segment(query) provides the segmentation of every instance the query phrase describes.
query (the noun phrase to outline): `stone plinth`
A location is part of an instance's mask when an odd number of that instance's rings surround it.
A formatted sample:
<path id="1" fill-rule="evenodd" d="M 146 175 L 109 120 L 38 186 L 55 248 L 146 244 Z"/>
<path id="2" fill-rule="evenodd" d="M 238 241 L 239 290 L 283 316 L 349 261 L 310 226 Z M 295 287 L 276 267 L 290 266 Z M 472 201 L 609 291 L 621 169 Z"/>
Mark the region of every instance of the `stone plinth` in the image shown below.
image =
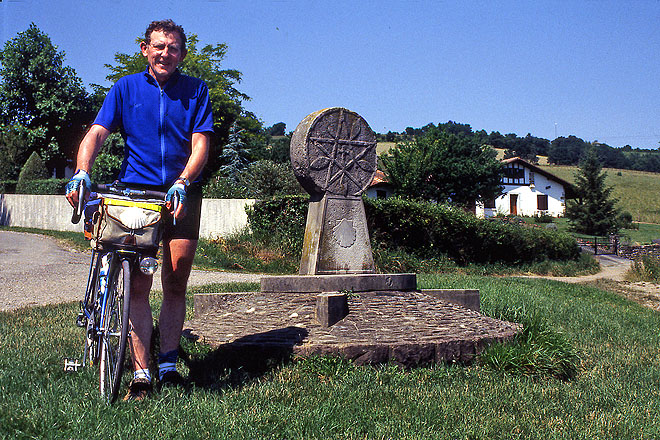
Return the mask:
<path id="1" fill-rule="evenodd" d="M 366 216 L 362 199 L 358 197 L 345 197 L 329 195 L 325 195 L 318 201 L 311 201 L 309 205 L 299 273 L 303 275 L 352 273 L 350 274 L 374 273 L 375 269 L 366 221 Z"/>
<path id="2" fill-rule="evenodd" d="M 316 295 L 316 320 L 324 327 L 330 327 L 347 316 L 349 312 L 347 299 L 348 297 L 346 293 L 334 292 L 327 292 Z"/>
<path id="3" fill-rule="evenodd" d="M 416 274 L 354 274 L 350 275 L 328 275 L 276 276 L 266 276 L 261 279 L 261 292 L 281 292 L 316 293 L 338 291 L 360 292 L 381 291 L 411 291 L 417 289 L 416 280 Z"/>
<path id="4" fill-rule="evenodd" d="M 473 310 L 439 299 L 420 291 L 402 292 L 366 292 L 347 296 L 350 314 L 330 327 L 324 327 L 316 318 L 316 296 L 308 293 L 290 293 L 195 294 L 195 318 L 186 324 L 188 333 L 221 350 L 233 350 L 235 358 L 250 357 L 256 348 L 266 353 L 277 348 L 281 359 L 297 356 L 331 354 L 343 356 L 360 364 L 374 364 L 391 362 L 408 367 L 441 362 L 469 362 L 489 343 L 510 339 L 521 329 L 520 325 L 484 316 Z"/>

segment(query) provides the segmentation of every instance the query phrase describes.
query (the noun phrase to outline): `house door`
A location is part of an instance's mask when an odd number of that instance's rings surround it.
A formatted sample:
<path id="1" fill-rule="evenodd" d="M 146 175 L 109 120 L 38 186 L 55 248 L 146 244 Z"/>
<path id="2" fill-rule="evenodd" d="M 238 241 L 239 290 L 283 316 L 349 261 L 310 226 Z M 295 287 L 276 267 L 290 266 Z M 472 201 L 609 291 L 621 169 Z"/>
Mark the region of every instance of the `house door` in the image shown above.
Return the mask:
<path id="1" fill-rule="evenodd" d="M 518 195 L 516 194 L 510 194 L 510 214 L 513 215 L 517 215 L 517 205 Z"/>

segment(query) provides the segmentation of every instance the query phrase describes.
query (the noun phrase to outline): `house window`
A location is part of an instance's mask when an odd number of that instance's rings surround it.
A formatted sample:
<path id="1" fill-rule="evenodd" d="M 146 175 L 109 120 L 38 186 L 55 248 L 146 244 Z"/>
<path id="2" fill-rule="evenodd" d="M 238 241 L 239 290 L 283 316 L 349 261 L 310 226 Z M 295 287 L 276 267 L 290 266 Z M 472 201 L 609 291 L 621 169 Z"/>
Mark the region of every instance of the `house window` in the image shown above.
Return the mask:
<path id="1" fill-rule="evenodd" d="M 548 195 L 537 195 L 537 209 L 540 211 L 547 211 L 548 209 Z"/>
<path id="2" fill-rule="evenodd" d="M 489 209 L 495 209 L 496 207 L 494 198 L 484 199 L 484 208 Z"/>
<path id="3" fill-rule="evenodd" d="M 525 177 L 525 173 L 524 168 L 515 165 L 518 164 L 513 164 L 513 166 L 509 166 L 504 169 L 504 175 L 503 184 L 524 184 Z"/>

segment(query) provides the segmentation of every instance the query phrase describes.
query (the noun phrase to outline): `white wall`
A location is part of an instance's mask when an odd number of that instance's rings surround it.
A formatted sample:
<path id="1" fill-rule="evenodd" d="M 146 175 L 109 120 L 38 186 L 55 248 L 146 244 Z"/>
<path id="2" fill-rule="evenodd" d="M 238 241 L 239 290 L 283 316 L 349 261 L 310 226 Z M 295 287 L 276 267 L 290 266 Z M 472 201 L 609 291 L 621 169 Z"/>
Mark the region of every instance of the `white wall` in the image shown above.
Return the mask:
<path id="1" fill-rule="evenodd" d="M 82 222 L 76 225 L 71 223 L 72 209 L 64 197 L 60 195 L 40 195 L 0 194 L 0 225 L 25 227 L 63 231 L 77 231 L 82 232 Z M 207 238 L 215 238 L 228 235 L 247 226 L 247 218 L 245 207 L 253 204 L 256 200 L 250 199 L 204 199 L 202 205 L 202 215 L 200 229 L 200 237 Z"/>
<path id="2" fill-rule="evenodd" d="M 491 217 L 497 215 L 498 213 L 506 215 L 510 214 L 510 194 L 518 195 L 517 206 L 517 215 L 524 216 L 531 216 L 543 214 L 559 217 L 565 215 L 565 191 L 563 185 L 539 173 L 534 173 L 534 186 L 526 185 L 504 185 L 503 194 L 496 198 L 495 203 L 495 209 L 484 208 L 483 204 L 477 205 L 477 216 L 484 217 Z M 548 209 L 544 211 L 538 211 L 537 195 L 544 195 L 548 195 Z M 525 181 L 529 183 L 529 169 L 524 167 L 525 173 Z"/>

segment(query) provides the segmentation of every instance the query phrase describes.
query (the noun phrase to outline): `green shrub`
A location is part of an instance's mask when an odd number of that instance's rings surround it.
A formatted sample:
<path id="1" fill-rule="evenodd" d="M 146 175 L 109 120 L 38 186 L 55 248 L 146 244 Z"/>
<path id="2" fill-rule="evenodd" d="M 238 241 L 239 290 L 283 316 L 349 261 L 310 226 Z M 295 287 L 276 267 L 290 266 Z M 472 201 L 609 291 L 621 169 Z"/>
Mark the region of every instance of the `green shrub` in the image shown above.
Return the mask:
<path id="1" fill-rule="evenodd" d="M 619 213 L 617 218 L 617 222 L 620 229 L 638 229 L 638 225 L 633 223 L 633 217 L 631 213 L 627 211 L 623 211 Z"/>
<path id="2" fill-rule="evenodd" d="M 92 182 L 99 183 L 109 183 L 114 181 L 118 178 L 123 158 L 117 155 L 113 155 L 106 151 L 102 151 L 97 157 L 91 170 L 90 175 Z"/>
<path id="3" fill-rule="evenodd" d="M 202 190 L 204 198 L 231 199 L 239 199 L 248 198 L 247 190 L 236 182 L 235 180 L 225 176 L 219 175 L 215 175 L 203 186 Z"/>
<path id="4" fill-rule="evenodd" d="M 0 181 L 0 193 L 4 193 L 5 194 L 10 193 L 14 193 L 16 188 L 17 181 L 15 180 L 3 180 L 5 181 Z"/>
<path id="5" fill-rule="evenodd" d="M 296 195 L 298 196 L 285 196 L 257 202 L 247 210 L 247 214 L 249 225 L 256 239 L 280 248 L 289 255 L 300 255 L 302 248 L 307 212 L 308 196 Z"/>
<path id="6" fill-rule="evenodd" d="M 534 223 L 539 224 L 546 224 L 551 223 L 554 221 L 554 217 L 550 215 L 543 213 L 545 214 L 538 214 L 533 217 Z"/>
<path id="7" fill-rule="evenodd" d="M 427 202 L 416 202 L 395 198 L 377 200 L 364 198 L 371 239 L 376 261 L 381 270 L 419 267 L 421 260 L 436 260 L 434 266 L 446 266 L 446 257 L 461 265 L 472 263 L 486 264 L 493 263 L 521 264 L 548 260 L 573 260 L 579 257 L 579 248 L 574 238 L 567 234 L 549 230 L 480 219 L 459 209 Z M 257 238 L 275 243 L 287 253 L 298 254 L 302 248 L 308 198 L 303 196 L 289 196 L 255 203 L 248 213 L 250 227 Z"/>
<path id="8" fill-rule="evenodd" d="M 28 159 L 19 174 L 18 180 L 16 188 L 16 192 L 26 194 L 31 192 L 26 185 L 31 181 L 48 179 L 50 177 L 48 171 L 39 155 L 35 152 L 33 152 Z"/>
<path id="9" fill-rule="evenodd" d="M 532 228 L 519 224 L 511 224 L 481 219 L 459 209 L 427 202 L 417 202 L 395 198 L 381 200 L 365 199 L 369 229 L 373 241 L 385 244 L 392 249 L 401 248 L 408 252 L 426 257 L 438 257 L 444 254 L 459 264 L 500 262 L 517 264 L 547 260 L 565 260 L 576 259 L 579 254 L 579 248 L 574 238 L 567 234 L 539 228 Z"/>
<path id="10" fill-rule="evenodd" d="M 62 195 L 65 194 L 65 189 L 68 179 L 56 179 L 44 179 L 27 181 L 23 182 L 20 191 L 17 184 L 16 193 L 21 194 L 42 194 L 40 195 L 58 194 Z"/>

